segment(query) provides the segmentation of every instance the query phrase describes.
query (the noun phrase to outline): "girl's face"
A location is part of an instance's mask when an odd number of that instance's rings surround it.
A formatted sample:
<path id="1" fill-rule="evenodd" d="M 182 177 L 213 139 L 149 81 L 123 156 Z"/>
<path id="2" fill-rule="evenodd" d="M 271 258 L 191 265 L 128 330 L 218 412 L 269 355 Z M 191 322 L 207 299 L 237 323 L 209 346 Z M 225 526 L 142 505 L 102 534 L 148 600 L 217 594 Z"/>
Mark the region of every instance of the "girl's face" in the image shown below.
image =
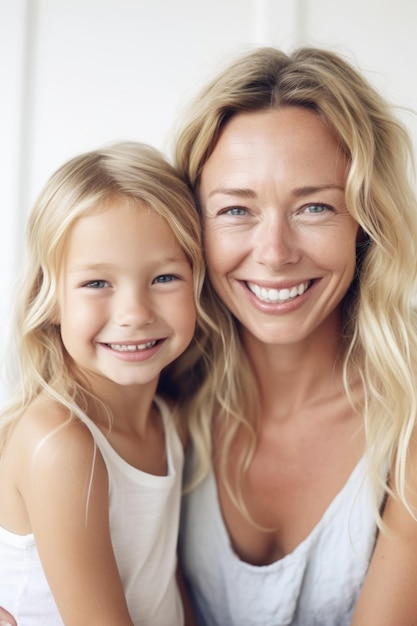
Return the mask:
<path id="1" fill-rule="evenodd" d="M 331 132 L 316 113 L 302 108 L 289 107 L 275 110 L 238 114 L 228 122 L 202 172 L 200 194 L 204 220 L 204 233 L 209 277 L 219 296 L 248 333 L 262 342 L 270 344 L 287 344 L 302 341 L 326 323 L 339 330 L 341 325 L 341 302 L 347 291 L 354 275 L 358 225 L 347 210 L 345 200 L 346 160 Z"/>
<path id="2" fill-rule="evenodd" d="M 193 338 L 196 317 L 193 292 L 192 271 L 185 255 L 165 220 L 143 205 L 129 206 L 124 200 L 116 199 L 106 208 L 76 221 L 70 233 L 66 257 L 60 277 L 59 300 L 59 318 L 62 340 L 68 352 L 82 372 L 89 378 L 95 391 L 104 380 L 123 385 L 145 384 L 156 381 L 162 369 L 182 353 Z"/>

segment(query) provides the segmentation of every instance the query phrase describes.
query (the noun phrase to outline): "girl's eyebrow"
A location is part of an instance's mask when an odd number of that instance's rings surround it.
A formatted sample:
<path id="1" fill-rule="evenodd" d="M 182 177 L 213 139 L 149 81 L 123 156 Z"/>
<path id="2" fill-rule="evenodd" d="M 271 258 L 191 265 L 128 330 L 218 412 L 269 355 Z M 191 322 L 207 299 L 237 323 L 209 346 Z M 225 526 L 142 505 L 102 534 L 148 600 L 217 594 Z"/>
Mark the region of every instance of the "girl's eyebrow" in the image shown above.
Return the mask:
<path id="1" fill-rule="evenodd" d="M 115 266 L 109 263 L 95 262 L 86 262 L 88 263 L 75 265 L 69 268 L 69 273 L 73 273 L 85 271 L 103 271 L 111 269 Z M 159 266 L 160 265 L 171 263 L 182 264 L 180 263 L 188 264 L 188 260 L 178 256 L 169 255 L 158 258 L 157 262 Z"/>
<path id="2" fill-rule="evenodd" d="M 345 187 L 331 183 L 325 183 L 320 185 L 308 185 L 293 189 L 293 195 L 296 197 L 303 197 L 307 195 L 321 191 L 332 190 L 337 190 L 345 192 Z M 209 198 L 215 195 L 239 196 L 239 197 L 251 199 L 256 198 L 257 194 L 252 189 L 246 188 L 232 188 L 223 187 L 212 190 L 208 195 Z"/>
<path id="3" fill-rule="evenodd" d="M 97 271 L 107 269 L 110 267 L 109 264 L 96 262 L 88 262 L 88 263 L 71 266 L 69 270 L 72 274 L 72 272 L 82 271 L 97 270 Z"/>

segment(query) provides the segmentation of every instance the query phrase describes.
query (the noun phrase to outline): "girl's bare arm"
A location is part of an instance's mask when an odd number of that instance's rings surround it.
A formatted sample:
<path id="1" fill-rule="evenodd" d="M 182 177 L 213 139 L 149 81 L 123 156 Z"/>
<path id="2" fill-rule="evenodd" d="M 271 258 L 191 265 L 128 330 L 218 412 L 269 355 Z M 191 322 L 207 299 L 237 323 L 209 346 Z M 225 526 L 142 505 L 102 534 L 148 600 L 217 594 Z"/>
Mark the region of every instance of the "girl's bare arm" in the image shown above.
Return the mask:
<path id="1" fill-rule="evenodd" d="M 12 615 L 6 611 L 6 610 L 1 607 L 0 608 L 0 626 L 18 626 Z"/>
<path id="2" fill-rule="evenodd" d="M 106 468 L 89 431 L 82 423 L 74 420 L 54 432 L 54 416 L 36 416 L 27 420 L 25 434 L 21 438 L 21 462 L 18 478 L 18 487 L 25 504 L 47 579 L 64 622 L 68 626 L 119 624 L 125 626 L 133 626 L 129 613 L 112 546 L 109 527 L 108 503 L 108 481 Z"/>

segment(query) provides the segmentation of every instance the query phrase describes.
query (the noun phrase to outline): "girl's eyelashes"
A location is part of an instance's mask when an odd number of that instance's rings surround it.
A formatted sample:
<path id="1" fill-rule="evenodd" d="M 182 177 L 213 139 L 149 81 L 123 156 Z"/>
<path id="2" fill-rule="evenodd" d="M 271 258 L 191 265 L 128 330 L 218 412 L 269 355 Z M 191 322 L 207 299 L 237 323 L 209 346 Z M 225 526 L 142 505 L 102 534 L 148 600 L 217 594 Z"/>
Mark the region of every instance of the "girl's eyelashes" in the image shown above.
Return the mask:
<path id="1" fill-rule="evenodd" d="M 173 281 L 178 280 L 178 276 L 171 274 L 166 274 L 158 276 L 153 280 L 153 284 L 161 284 L 173 282 Z"/>
<path id="2" fill-rule="evenodd" d="M 80 286 L 87 289 L 98 290 L 110 287 L 113 285 L 108 280 L 100 279 L 93 279 L 95 280 L 84 281 Z M 180 275 L 168 273 L 156 276 L 153 280 L 151 284 L 164 284 L 171 283 L 175 281 L 180 280 Z"/>
<path id="3" fill-rule="evenodd" d="M 96 289 L 101 289 L 105 287 L 110 286 L 109 285 L 108 281 L 100 279 L 95 279 L 97 280 L 92 280 L 85 283 L 84 282 L 82 286 L 87 288 Z"/>

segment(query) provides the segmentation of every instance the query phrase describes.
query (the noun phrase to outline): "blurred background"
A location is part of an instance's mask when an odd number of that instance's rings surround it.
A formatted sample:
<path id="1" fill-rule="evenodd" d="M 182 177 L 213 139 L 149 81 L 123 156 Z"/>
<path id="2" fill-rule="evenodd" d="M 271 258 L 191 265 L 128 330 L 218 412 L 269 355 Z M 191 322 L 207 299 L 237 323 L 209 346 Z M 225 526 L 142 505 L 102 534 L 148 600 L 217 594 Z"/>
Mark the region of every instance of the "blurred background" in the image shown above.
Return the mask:
<path id="1" fill-rule="evenodd" d="M 413 0 L 235 0 L 0 0 L 0 167 L 1 197 L 0 258 L 2 277 L 2 295 L 0 303 L 0 402 L 7 398 L 8 389 L 3 367 L 6 353 L 15 278 L 23 257 L 24 228 L 27 214 L 46 179 L 66 160 L 78 153 L 115 140 L 137 140 L 151 143 L 171 157 L 175 125 L 182 111 L 199 88 L 231 56 L 258 45 L 275 45 L 289 52 L 300 45 L 321 45 L 342 54 L 366 75 L 371 82 L 398 108 L 398 114 L 408 128 L 417 148 L 417 2 Z"/>

